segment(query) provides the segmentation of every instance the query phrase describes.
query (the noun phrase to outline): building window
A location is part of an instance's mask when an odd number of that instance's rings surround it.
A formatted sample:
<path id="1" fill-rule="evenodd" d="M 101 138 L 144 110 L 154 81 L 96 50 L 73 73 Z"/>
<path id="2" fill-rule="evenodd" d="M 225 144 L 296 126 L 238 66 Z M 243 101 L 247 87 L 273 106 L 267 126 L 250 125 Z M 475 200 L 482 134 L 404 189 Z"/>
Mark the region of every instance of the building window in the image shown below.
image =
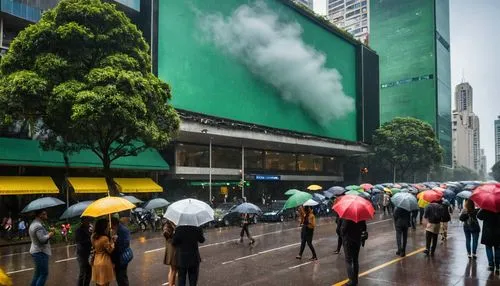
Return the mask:
<path id="1" fill-rule="evenodd" d="M 306 154 L 299 154 L 297 158 L 297 162 L 298 170 L 301 171 L 309 171 L 322 172 L 323 170 L 323 158 L 322 156 Z"/>
<path id="2" fill-rule="evenodd" d="M 253 150 L 245 150 L 245 168 L 248 169 L 263 169 L 263 161 L 264 163 L 263 151 Z"/>
<path id="3" fill-rule="evenodd" d="M 198 145 L 184 144 L 178 144 L 176 147 L 176 166 L 197 167 L 209 167 L 209 146 Z"/>
<path id="4" fill-rule="evenodd" d="M 295 154 L 287 153 L 271 152 L 267 151 L 265 153 L 265 169 L 270 170 L 296 171 L 296 156 Z"/>
<path id="5" fill-rule="evenodd" d="M 217 147 L 212 147 L 212 167 L 218 168 L 241 169 L 241 162 L 242 158 L 241 153 L 241 149 L 237 148 Z"/>

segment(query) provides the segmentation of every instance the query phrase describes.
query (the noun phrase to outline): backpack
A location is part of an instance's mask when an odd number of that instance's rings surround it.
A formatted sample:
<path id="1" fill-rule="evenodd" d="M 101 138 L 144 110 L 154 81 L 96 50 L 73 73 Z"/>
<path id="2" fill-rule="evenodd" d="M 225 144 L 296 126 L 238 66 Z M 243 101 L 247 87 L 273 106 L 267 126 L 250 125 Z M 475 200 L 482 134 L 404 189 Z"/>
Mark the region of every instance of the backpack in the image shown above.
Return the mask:
<path id="1" fill-rule="evenodd" d="M 470 229 L 469 230 L 473 232 L 480 231 L 480 226 L 476 216 L 476 213 L 472 213 L 474 214 L 469 214 L 467 219 L 464 223 L 464 227 L 465 226 Z"/>

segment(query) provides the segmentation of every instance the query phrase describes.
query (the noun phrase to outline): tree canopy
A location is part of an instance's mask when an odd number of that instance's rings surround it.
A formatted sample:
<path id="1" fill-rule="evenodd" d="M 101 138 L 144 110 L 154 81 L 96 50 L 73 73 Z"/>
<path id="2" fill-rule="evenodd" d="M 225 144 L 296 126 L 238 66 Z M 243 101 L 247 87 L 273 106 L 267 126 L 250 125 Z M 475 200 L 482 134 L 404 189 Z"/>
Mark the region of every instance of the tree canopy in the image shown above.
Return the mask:
<path id="1" fill-rule="evenodd" d="M 384 123 L 374 134 L 373 145 L 376 159 L 382 167 L 386 166 L 388 170 L 396 170 L 400 180 L 404 180 L 408 171 L 418 172 L 427 172 L 434 166 L 438 166 L 442 160 L 443 149 L 440 145 L 432 128 L 429 124 L 415 118 L 407 117 L 405 118 L 396 118 L 389 122 Z"/>
<path id="2" fill-rule="evenodd" d="M 163 147 L 169 142 L 179 128 L 179 118 L 175 110 L 169 103 L 171 96 L 169 85 L 152 74 L 149 48 L 141 33 L 125 14 L 117 10 L 114 4 L 104 3 L 99 0 L 62 0 L 55 8 L 44 13 L 39 22 L 26 28 L 14 39 L 7 54 L 3 57 L 0 67 L 0 121 L 9 124 L 17 120 L 42 121 L 43 143 L 46 148 L 66 151 L 71 150 L 90 149 L 102 160 L 105 173 L 109 172 L 111 163 L 119 157 L 133 156 L 149 147 Z"/>

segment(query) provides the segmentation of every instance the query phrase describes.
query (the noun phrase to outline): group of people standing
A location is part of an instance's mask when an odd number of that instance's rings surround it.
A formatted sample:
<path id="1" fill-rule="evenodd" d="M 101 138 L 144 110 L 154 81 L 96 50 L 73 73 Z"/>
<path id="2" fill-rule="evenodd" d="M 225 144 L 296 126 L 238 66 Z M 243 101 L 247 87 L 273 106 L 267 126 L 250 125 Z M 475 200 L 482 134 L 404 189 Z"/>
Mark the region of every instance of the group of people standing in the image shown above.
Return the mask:
<path id="1" fill-rule="evenodd" d="M 128 263 L 132 260 L 133 254 L 130 245 L 130 231 L 118 221 L 116 217 L 111 218 L 111 223 L 106 219 L 100 219 L 96 221 L 92 231 L 90 219 L 83 216 L 80 227 L 76 230 L 75 237 L 77 252 L 77 260 L 79 264 L 80 271 L 77 282 L 79 286 L 86 286 L 93 282 L 101 286 L 109 285 L 112 281 L 116 281 L 119 286 L 129 286 L 127 271 Z M 41 286 L 45 285 L 49 272 L 48 261 L 52 253 L 50 242 L 55 233 L 55 229 L 48 229 L 43 225 L 47 220 L 47 214 L 46 210 L 38 210 L 35 214 L 35 218 L 29 228 L 29 234 L 31 241 L 30 253 L 34 259 L 35 269 L 31 286 Z"/>
<path id="2" fill-rule="evenodd" d="M 163 235 L 166 240 L 164 263 L 170 267 L 168 277 L 168 286 L 172 285 L 185 286 L 188 279 L 190 286 L 196 286 L 198 282 L 199 270 L 201 259 L 198 243 L 202 243 L 206 240 L 200 227 L 192 226 L 176 226 L 172 221 L 168 220 L 163 227 Z"/>

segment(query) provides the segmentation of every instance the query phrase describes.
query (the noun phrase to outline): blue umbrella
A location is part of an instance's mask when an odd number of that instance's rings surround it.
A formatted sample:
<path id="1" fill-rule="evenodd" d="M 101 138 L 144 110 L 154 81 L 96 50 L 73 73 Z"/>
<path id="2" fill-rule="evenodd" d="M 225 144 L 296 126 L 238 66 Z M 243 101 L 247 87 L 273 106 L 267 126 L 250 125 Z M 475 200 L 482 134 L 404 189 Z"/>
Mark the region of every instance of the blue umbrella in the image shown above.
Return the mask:
<path id="1" fill-rule="evenodd" d="M 446 189 L 443 194 L 445 198 L 449 201 L 451 201 L 455 198 L 456 194 L 452 190 L 448 189 Z"/>
<path id="2" fill-rule="evenodd" d="M 336 187 L 335 187 L 331 188 L 328 190 L 330 192 L 335 196 L 338 196 L 343 195 L 346 191 L 347 193 L 347 190 L 341 187 L 336 188 Z M 330 189 L 332 189 L 334 188 L 335 188 L 336 189 L 332 191 L 330 191 Z"/>
<path id="3" fill-rule="evenodd" d="M 61 220 L 68 219 L 76 217 L 80 217 L 81 215 L 84 211 L 93 201 L 82 201 L 71 206 L 64 211 L 60 218 Z"/>
<path id="4" fill-rule="evenodd" d="M 379 184 L 378 184 L 374 186 L 374 188 L 379 189 L 383 191 L 384 187 L 383 185 Z"/>
<path id="5" fill-rule="evenodd" d="M 378 188 L 374 188 L 372 191 L 372 194 L 377 194 L 382 192 L 384 191 Z"/>
<path id="6" fill-rule="evenodd" d="M 395 207 L 401 208 L 406 210 L 409 211 L 417 210 L 419 209 L 418 204 L 418 202 L 415 196 L 409 193 L 400 192 L 400 193 L 395 194 L 391 199 L 391 200 Z"/>
<path id="7" fill-rule="evenodd" d="M 457 197 L 459 197 L 463 199 L 469 199 L 472 194 L 472 192 L 465 190 L 467 191 L 463 191 L 457 194 Z"/>
<path id="8" fill-rule="evenodd" d="M 20 212 L 22 213 L 26 213 L 30 212 L 44 209 L 60 205 L 66 204 L 62 201 L 56 198 L 52 197 L 42 197 L 31 202 Z"/>
<path id="9" fill-rule="evenodd" d="M 323 195 L 327 198 L 330 199 L 333 197 L 334 197 L 334 196 L 333 192 L 327 191 L 323 191 Z"/>
<path id="10" fill-rule="evenodd" d="M 262 212 L 260 208 L 257 206 L 251 203 L 243 203 L 239 205 L 232 211 L 235 212 L 247 214 L 257 214 Z"/>
<path id="11" fill-rule="evenodd" d="M 320 200 L 321 201 L 325 200 L 326 197 L 323 195 L 318 193 L 314 193 L 313 196 L 314 197 Z"/>

